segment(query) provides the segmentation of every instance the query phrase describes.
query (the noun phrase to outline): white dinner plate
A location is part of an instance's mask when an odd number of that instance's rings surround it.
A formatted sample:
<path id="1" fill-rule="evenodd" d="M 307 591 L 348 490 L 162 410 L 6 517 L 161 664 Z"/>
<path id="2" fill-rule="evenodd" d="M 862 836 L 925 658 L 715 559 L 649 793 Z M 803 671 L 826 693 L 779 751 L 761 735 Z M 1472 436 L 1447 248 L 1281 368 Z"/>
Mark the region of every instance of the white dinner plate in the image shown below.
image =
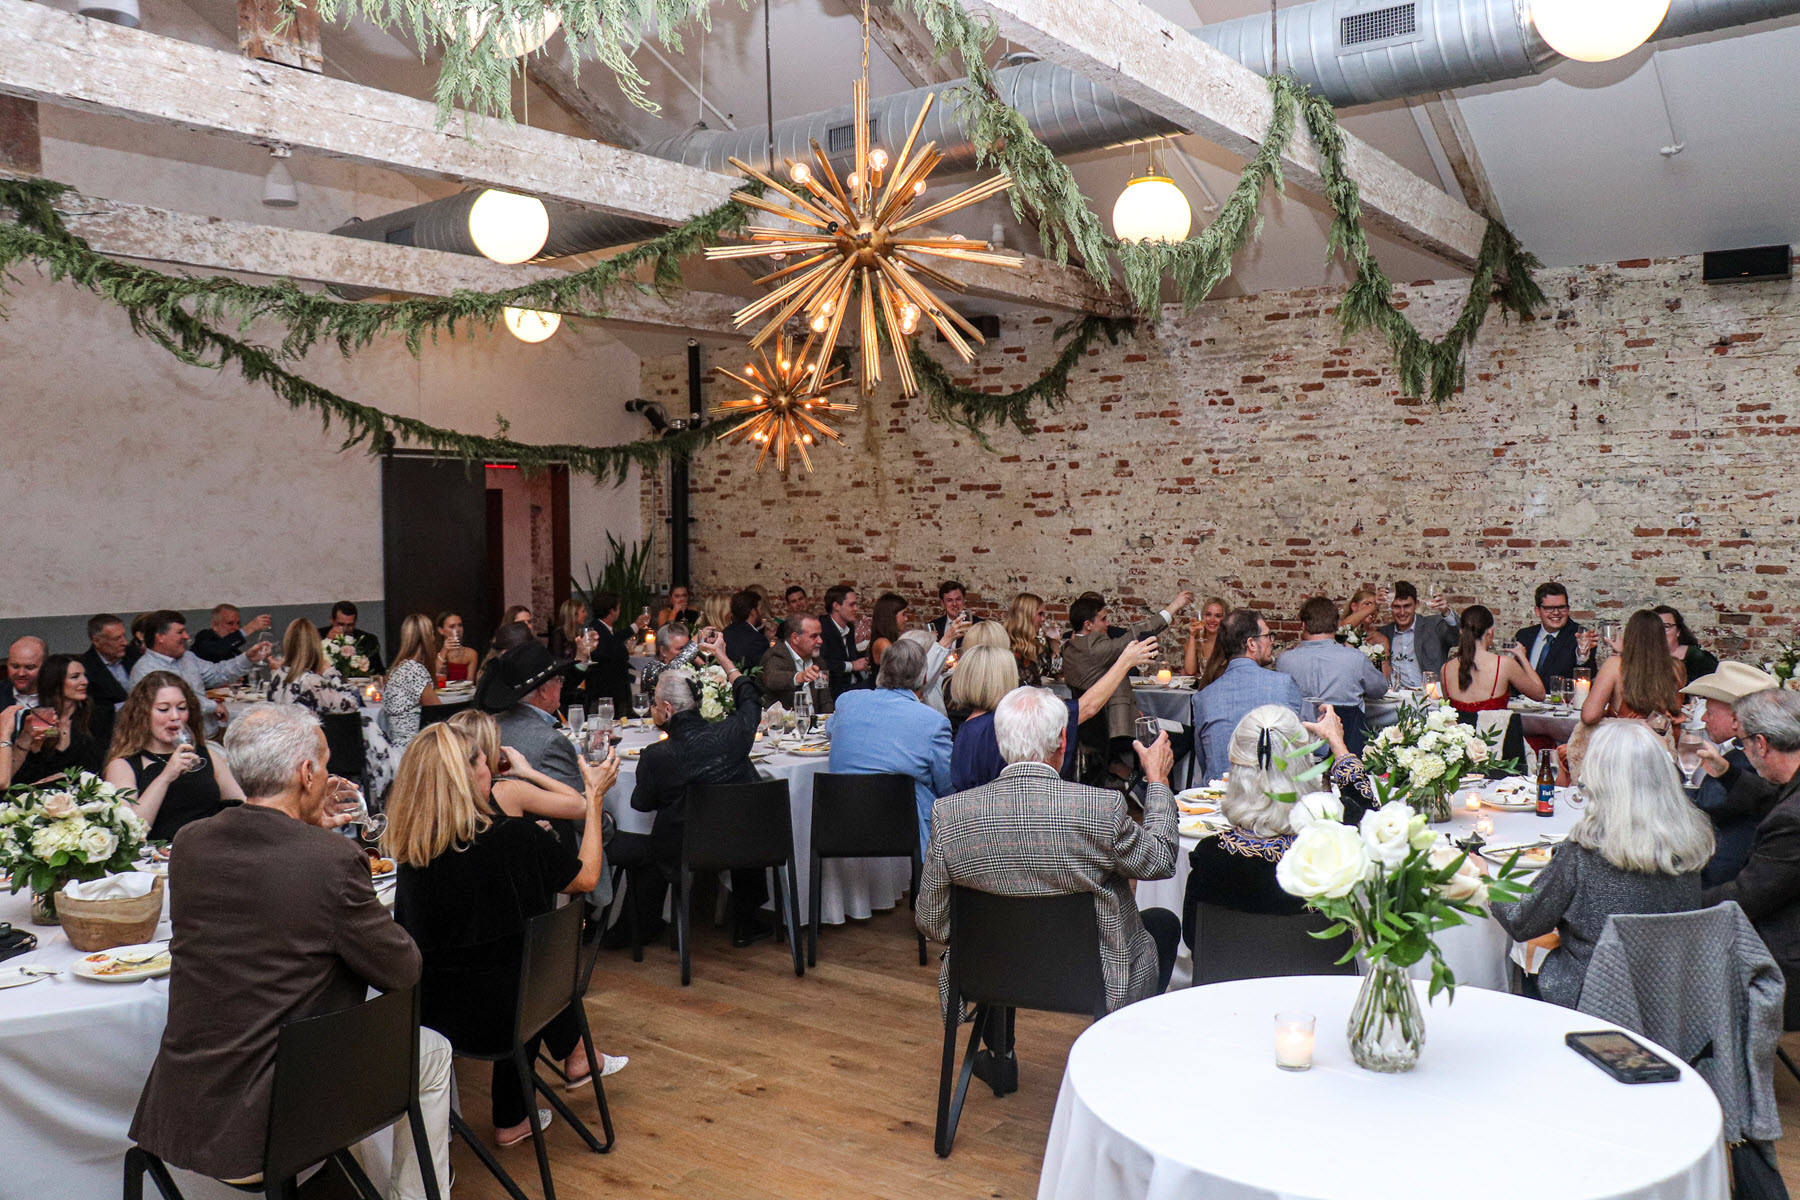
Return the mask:
<path id="1" fill-rule="evenodd" d="M 171 965 L 167 942 L 160 942 L 118 947 L 83 956 L 70 964 L 69 970 L 77 976 L 101 982 L 129 982 L 168 975 Z M 118 969 L 107 970 L 122 959 L 145 958 L 141 963 L 122 964 Z"/>
<path id="2" fill-rule="evenodd" d="M 818 756 L 829 755 L 831 746 L 805 745 L 788 749 L 785 753 L 801 756 Z"/>
<path id="3" fill-rule="evenodd" d="M 27 974 L 12 966 L 0 966 L 0 990 L 29 985 L 48 977 L 43 975 Z"/>

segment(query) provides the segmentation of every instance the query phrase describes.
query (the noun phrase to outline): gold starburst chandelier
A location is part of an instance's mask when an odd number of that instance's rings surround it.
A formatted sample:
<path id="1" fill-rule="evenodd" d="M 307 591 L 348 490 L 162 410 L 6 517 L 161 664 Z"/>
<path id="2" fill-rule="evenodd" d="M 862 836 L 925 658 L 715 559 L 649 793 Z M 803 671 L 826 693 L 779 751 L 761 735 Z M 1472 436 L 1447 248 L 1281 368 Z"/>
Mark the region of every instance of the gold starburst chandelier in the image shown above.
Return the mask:
<path id="1" fill-rule="evenodd" d="M 964 287 L 923 260 L 932 257 L 1018 268 L 1021 257 L 992 251 L 988 243 L 961 237 L 908 236 L 910 231 L 1009 189 L 1012 181 L 1004 172 L 940 202 L 915 209 L 931 172 L 943 158 L 933 142 L 914 148 L 932 102 L 929 95 L 896 158 L 870 145 L 868 109 L 869 77 L 869 7 L 864 0 L 862 76 L 853 86 L 854 170 L 841 182 L 816 139 L 811 144 L 815 166 L 802 161 L 789 165 L 792 188 L 736 158 L 730 162 L 793 206 L 740 194 L 741 202 L 792 223 L 799 228 L 752 226 L 749 245 L 707 248 L 707 259 L 801 256 L 758 280 L 757 284 L 782 284 L 734 314 L 739 328 L 773 311 L 774 315 L 750 343 L 759 348 L 797 314 L 826 341 L 811 374 L 814 391 L 823 387 L 831 348 L 851 307 L 858 308 L 862 392 L 872 393 L 881 379 L 880 331 L 884 326 L 894 353 L 903 396 L 915 396 L 919 390 L 907 353 L 908 340 L 928 317 L 966 363 L 974 357 L 968 338 L 984 341 L 973 325 L 937 298 L 923 280 L 960 293 Z"/>
<path id="2" fill-rule="evenodd" d="M 713 410 L 712 416 L 733 419 L 749 412 L 748 418 L 717 436 L 716 440 L 731 439 L 734 445 L 748 441 L 761 445 L 755 467 L 759 471 L 773 449 L 777 466 L 783 475 L 788 473 L 790 449 L 797 453 L 809 472 L 814 469 L 807 448 L 823 437 L 842 442 L 838 432 L 819 418 L 823 415 L 854 412 L 857 405 L 830 401 L 828 392 L 851 384 L 850 378 L 837 376 L 843 367 L 829 363 L 831 343 L 821 346 L 816 362 L 812 357 L 818 334 L 809 337 L 796 354 L 786 334 L 777 337 L 773 362 L 765 348 L 757 347 L 762 369 L 747 363 L 742 375 L 720 366 L 714 371 L 747 387 L 748 397 L 727 401 Z M 822 370 L 822 382 L 814 383 Z"/>

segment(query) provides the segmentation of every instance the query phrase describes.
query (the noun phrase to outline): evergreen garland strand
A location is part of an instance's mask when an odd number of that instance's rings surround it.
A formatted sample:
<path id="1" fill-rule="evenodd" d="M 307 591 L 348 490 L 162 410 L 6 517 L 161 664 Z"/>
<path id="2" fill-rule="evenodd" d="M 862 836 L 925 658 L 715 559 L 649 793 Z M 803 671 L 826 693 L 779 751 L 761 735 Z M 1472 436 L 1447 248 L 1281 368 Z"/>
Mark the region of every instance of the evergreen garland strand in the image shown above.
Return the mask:
<path id="1" fill-rule="evenodd" d="M 1055 359 L 1035 381 L 1008 393 L 992 394 L 957 384 L 948 368 L 925 350 L 917 338 L 909 346 L 909 357 L 932 418 L 962 428 L 973 434 L 984 448 L 991 448 L 983 427 L 1010 424 L 1028 437 L 1035 433 L 1031 412 L 1037 404 L 1052 412 L 1066 402 L 1071 371 L 1102 336 L 1113 346 L 1136 332 L 1137 321 L 1131 318 L 1116 319 L 1090 315 L 1078 322 L 1058 329 L 1054 334 L 1059 339 L 1073 329 L 1074 334 Z"/>

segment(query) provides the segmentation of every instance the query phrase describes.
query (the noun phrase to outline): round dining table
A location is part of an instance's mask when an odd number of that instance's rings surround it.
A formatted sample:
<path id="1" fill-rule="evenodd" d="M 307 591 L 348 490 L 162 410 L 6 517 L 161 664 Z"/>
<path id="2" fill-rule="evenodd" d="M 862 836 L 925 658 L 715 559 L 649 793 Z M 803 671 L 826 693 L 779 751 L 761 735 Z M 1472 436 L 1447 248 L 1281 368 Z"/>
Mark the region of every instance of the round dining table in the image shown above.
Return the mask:
<path id="1" fill-rule="evenodd" d="M 899 858 L 825 859 L 821 865 L 821 922 L 838 925 L 849 919 L 868 919 L 875 911 L 894 909 L 911 886 L 911 860 Z M 761 776 L 788 782 L 798 892 L 795 901 L 804 921 L 808 910 L 814 778 L 829 767 L 828 753 L 792 754 L 773 748 L 767 739 L 759 739 L 751 757 Z M 613 788 L 607 793 L 603 804 L 621 832 L 649 834 L 655 814 L 634 809 L 629 804 L 636 780 L 637 757 L 630 754 L 662 738 L 660 731 L 644 722 L 634 722 L 622 731 L 620 774 Z"/>
<path id="2" fill-rule="evenodd" d="M 1380 1074 L 1360 1069 L 1350 1059 L 1345 1028 L 1361 980 L 1355 977 L 1283 977 L 1236 981 L 1171 993 L 1127 1006 L 1094 1024 L 1073 1043 L 1063 1075 L 1037 1193 L 1039 1200 L 1383 1200 L 1440 1195 L 1472 1200 L 1725 1200 L 1729 1191 L 1720 1106 L 1706 1081 L 1686 1066 L 1675 1082 L 1631 1086 L 1617 1082 L 1564 1044 L 1565 1033 L 1615 1027 L 1574 1010 L 1477 988 L 1426 1004 L 1424 985 L 1415 983 L 1425 1015 L 1425 1043 L 1416 1068 L 1404 1074 Z M 1317 1021 L 1312 1069 L 1288 1072 L 1275 1066 L 1273 1020 L 1276 1011 L 1311 1014 Z"/>
<path id="3" fill-rule="evenodd" d="M 1580 815 L 1573 788 L 1558 788 L 1555 815 L 1545 818 L 1532 811 L 1500 811 L 1487 806 L 1473 813 L 1462 802 L 1470 789 L 1493 795 L 1491 782 L 1478 781 L 1458 793 L 1450 822 L 1435 827 L 1457 843 L 1469 837 L 1481 816 L 1493 823 L 1493 832 L 1483 836 L 1493 846 L 1522 843 L 1541 838 L 1561 838 Z M 1491 919 L 1470 920 L 1439 933 L 1438 943 L 1459 984 L 1497 990 L 1508 989 L 1508 961 L 1514 950 L 1513 940 Z M 1189 855 L 1202 838 L 1210 835 L 1195 818 L 1181 816 L 1185 828 L 1180 834 L 1174 874 L 1170 879 L 1138 881 L 1134 895 L 1139 908 L 1162 907 L 1181 917 L 1190 868 Z M 1184 941 L 1178 945 L 1178 954 L 1169 989 L 1189 988 L 1193 978 L 1192 955 Z M 1424 960 L 1413 969 L 1414 978 L 1429 978 L 1430 960 Z"/>

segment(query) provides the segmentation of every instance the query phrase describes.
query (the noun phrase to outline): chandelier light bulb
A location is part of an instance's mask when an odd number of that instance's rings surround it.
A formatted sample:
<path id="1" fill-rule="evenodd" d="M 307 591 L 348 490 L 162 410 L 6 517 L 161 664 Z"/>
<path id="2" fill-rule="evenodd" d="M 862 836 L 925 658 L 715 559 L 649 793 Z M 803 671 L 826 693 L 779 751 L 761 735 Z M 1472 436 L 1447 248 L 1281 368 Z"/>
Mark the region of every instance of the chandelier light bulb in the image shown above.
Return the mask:
<path id="1" fill-rule="evenodd" d="M 922 196 L 926 189 L 925 181 L 921 179 L 915 182 L 913 186 L 913 192 L 915 196 Z"/>
<path id="2" fill-rule="evenodd" d="M 524 263 L 537 255 L 546 243 L 549 230 L 548 212 L 538 198 L 487 188 L 478 197 L 470 209 L 467 220 L 470 237 L 479 251 L 493 261 L 510 264 Z"/>
<path id="3" fill-rule="evenodd" d="M 804 162 L 797 162 L 792 164 L 789 170 L 790 179 L 797 185 L 804 186 L 809 185 L 813 178 L 813 174 L 809 166 Z"/>
<path id="4" fill-rule="evenodd" d="M 869 166 L 876 172 L 885 170 L 889 161 L 886 151 L 880 148 L 870 150 L 868 157 Z"/>
<path id="5" fill-rule="evenodd" d="M 823 333 L 826 329 L 828 325 L 828 319 L 822 315 L 814 317 L 810 324 L 810 329 L 815 333 Z"/>
<path id="6" fill-rule="evenodd" d="M 1192 221 L 1191 208 L 1183 192 L 1165 175 L 1144 175 L 1131 180 L 1116 202 L 1113 211 L 1114 233 L 1121 241 L 1132 242 L 1154 241 L 1179 242 L 1187 237 Z"/>
<path id="7" fill-rule="evenodd" d="M 560 326 L 561 317 L 558 313 L 508 307 L 503 312 L 504 323 L 513 336 L 526 343 L 540 343 L 552 336 Z"/>
<path id="8" fill-rule="evenodd" d="M 1621 57 L 1645 42 L 1665 20 L 1670 6 L 1669 0 L 1532 0 L 1530 8 L 1533 24 L 1551 48 L 1568 58 L 1589 62 L 1607 61 Z"/>

